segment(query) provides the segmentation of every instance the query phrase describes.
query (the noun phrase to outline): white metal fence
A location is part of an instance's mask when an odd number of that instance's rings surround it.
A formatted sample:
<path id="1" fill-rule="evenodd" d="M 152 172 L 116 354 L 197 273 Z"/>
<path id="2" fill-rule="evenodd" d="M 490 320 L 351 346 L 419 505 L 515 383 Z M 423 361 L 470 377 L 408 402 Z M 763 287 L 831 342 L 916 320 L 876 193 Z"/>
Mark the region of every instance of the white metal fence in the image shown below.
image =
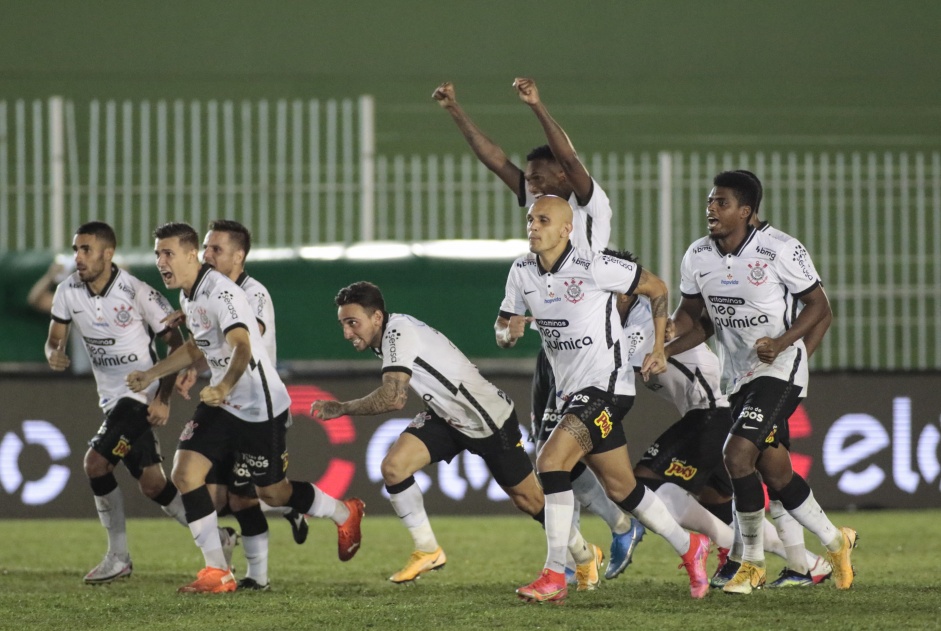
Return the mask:
<path id="1" fill-rule="evenodd" d="M 0 102 L 0 251 L 66 248 L 73 228 L 97 217 L 115 225 L 122 250 L 150 248 L 152 227 L 169 220 L 184 220 L 198 227 L 217 217 L 236 218 L 252 228 L 257 247 L 287 247 L 380 240 L 505 239 L 525 237 L 525 223 L 514 196 L 471 155 L 375 156 L 374 106 L 371 97 L 338 101 L 180 102 L 93 102 L 80 106 L 66 100 Z M 941 152 L 923 153 L 611 153 L 585 156 L 588 168 L 607 191 L 615 211 L 612 244 L 634 250 L 644 262 L 676 287 L 679 261 L 688 244 L 704 233 L 704 200 L 716 171 L 746 167 L 759 175 L 765 186 L 761 215 L 807 244 L 824 279 L 837 317 L 815 361 L 817 367 L 849 369 L 941 369 Z"/>

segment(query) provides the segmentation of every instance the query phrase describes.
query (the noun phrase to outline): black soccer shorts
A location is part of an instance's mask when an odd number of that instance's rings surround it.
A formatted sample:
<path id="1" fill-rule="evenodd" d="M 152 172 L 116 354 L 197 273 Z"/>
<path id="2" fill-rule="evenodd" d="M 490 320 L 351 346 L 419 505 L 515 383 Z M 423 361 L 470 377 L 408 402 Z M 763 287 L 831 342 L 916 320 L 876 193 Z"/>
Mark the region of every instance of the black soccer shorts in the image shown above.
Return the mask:
<path id="1" fill-rule="evenodd" d="M 800 403 L 803 387 L 772 377 L 759 377 L 743 385 L 739 391 L 729 397 L 734 421 L 731 434 L 742 437 L 756 445 L 760 451 L 780 445 L 790 449 L 790 441 L 788 419 Z"/>

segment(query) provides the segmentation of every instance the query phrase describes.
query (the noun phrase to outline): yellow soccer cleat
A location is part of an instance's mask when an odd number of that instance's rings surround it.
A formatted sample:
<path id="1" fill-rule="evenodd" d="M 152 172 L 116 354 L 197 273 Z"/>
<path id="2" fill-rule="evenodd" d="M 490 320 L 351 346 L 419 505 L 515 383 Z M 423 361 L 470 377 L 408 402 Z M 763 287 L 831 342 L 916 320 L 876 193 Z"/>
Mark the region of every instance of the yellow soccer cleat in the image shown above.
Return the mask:
<path id="1" fill-rule="evenodd" d="M 420 575 L 431 571 L 435 571 L 445 566 L 447 560 L 445 554 L 440 546 L 433 552 L 429 553 L 415 550 L 411 555 L 408 562 L 404 568 L 391 576 L 389 580 L 395 583 L 406 583 L 416 580 Z"/>
<path id="2" fill-rule="evenodd" d="M 766 579 L 766 571 L 764 567 L 760 567 L 747 561 L 743 561 L 739 569 L 733 577 L 727 582 L 723 588 L 723 592 L 731 594 L 749 594 L 754 590 L 760 589 L 765 585 Z"/>
<path id="3" fill-rule="evenodd" d="M 832 576 L 836 586 L 839 589 L 848 589 L 852 586 L 854 579 L 855 571 L 851 563 L 851 552 L 857 545 L 858 538 L 856 531 L 848 527 L 841 527 L 840 529 L 843 539 L 843 544 L 839 551 L 833 552 L 825 552 L 826 558 L 832 567 Z"/>
<path id="4" fill-rule="evenodd" d="M 576 566 L 577 591 L 587 591 L 597 589 L 600 585 L 601 569 L 604 559 L 604 554 L 600 547 L 589 543 L 588 546 L 592 554 L 592 558 L 587 562 Z"/>

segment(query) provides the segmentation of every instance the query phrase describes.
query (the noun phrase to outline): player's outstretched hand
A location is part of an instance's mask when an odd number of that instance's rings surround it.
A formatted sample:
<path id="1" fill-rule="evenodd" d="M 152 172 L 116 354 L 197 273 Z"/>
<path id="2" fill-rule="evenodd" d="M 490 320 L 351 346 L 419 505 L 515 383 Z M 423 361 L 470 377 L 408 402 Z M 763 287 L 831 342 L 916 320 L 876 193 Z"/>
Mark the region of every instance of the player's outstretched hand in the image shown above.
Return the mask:
<path id="1" fill-rule="evenodd" d="M 186 400 L 190 400 L 190 390 L 197 380 L 198 372 L 195 367 L 190 367 L 177 374 L 175 382 L 175 388 L 178 394 Z"/>
<path id="2" fill-rule="evenodd" d="M 148 407 L 148 422 L 153 426 L 165 426 L 169 417 L 169 411 L 170 407 L 168 403 L 161 401 L 159 397 L 155 397 Z"/>
<path id="3" fill-rule="evenodd" d="M 55 371 L 63 371 L 68 368 L 70 364 L 70 360 L 65 351 L 65 339 L 60 339 L 56 349 L 51 352 L 48 357 L 48 363 L 51 369 Z"/>
<path id="4" fill-rule="evenodd" d="M 650 376 L 660 374 L 666 371 L 667 367 L 667 362 L 663 352 L 655 350 L 645 356 L 641 369 L 641 374 L 645 382 L 649 380 Z"/>
<path id="5" fill-rule="evenodd" d="M 781 351 L 781 349 L 776 339 L 767 337 L 762 337 L 755 342 L 755 347 L 759 360 L 763 363 L 768 364 L 772 364 Z"/>
<path id="6" fill-rule="evenodd" d="M 208 386 L 202 389 L 200 393 L 200 400 L 207 405 L 214 407 L 218 407 L 223 404 L 230 389 L 221 383 L 215 386 Z"/>
<path id="7" fill-rule="evenodd" d="M 140 392 L 146 388 L 153 380 L 147 373 L 146 371 L 132 371 L 125 379 L 127 385 L 132 392 Z"/>
<path id="8" fill-rule="evenodd" d="M 456 97 L 454 87 L 451 82 L 444 82 L 438 86 L 432 94 L 432 98 L 438 102 L 441 107 L 448 108 L 456 103 Z"/>
<path id="9" fill-rule="evenodd" d="M 337 418 L 344 415 L 341 402 L 329 400 L 320 400 L 312 403 L 310 413 L 313 418 L 323 420 L 329 420 Z"/>
<path id="10" fill-rule="evenodd" d="M 513 87 L 516 89 L 521 100 L 525 103 L 532 105 L 539 103 L 539 94 L 534 80 L 530 78 L 516 78 L 513 83 Z"/>

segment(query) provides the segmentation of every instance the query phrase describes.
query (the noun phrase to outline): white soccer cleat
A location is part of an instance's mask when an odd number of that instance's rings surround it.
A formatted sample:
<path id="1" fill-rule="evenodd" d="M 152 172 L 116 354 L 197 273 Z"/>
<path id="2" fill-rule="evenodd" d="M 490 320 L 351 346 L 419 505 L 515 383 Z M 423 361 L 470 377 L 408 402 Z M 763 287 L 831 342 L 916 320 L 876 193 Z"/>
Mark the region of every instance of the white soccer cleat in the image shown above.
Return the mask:
<path id="1" fill-rule="evenodd" d="M 131 577 L 133 566 L 129 554 L 121 555 L 114 554 L 109 552 L 98 565 L 86 574 L 83 580 L 87 584 L 101 584 L 110 582 L 118 579 Z"/>

